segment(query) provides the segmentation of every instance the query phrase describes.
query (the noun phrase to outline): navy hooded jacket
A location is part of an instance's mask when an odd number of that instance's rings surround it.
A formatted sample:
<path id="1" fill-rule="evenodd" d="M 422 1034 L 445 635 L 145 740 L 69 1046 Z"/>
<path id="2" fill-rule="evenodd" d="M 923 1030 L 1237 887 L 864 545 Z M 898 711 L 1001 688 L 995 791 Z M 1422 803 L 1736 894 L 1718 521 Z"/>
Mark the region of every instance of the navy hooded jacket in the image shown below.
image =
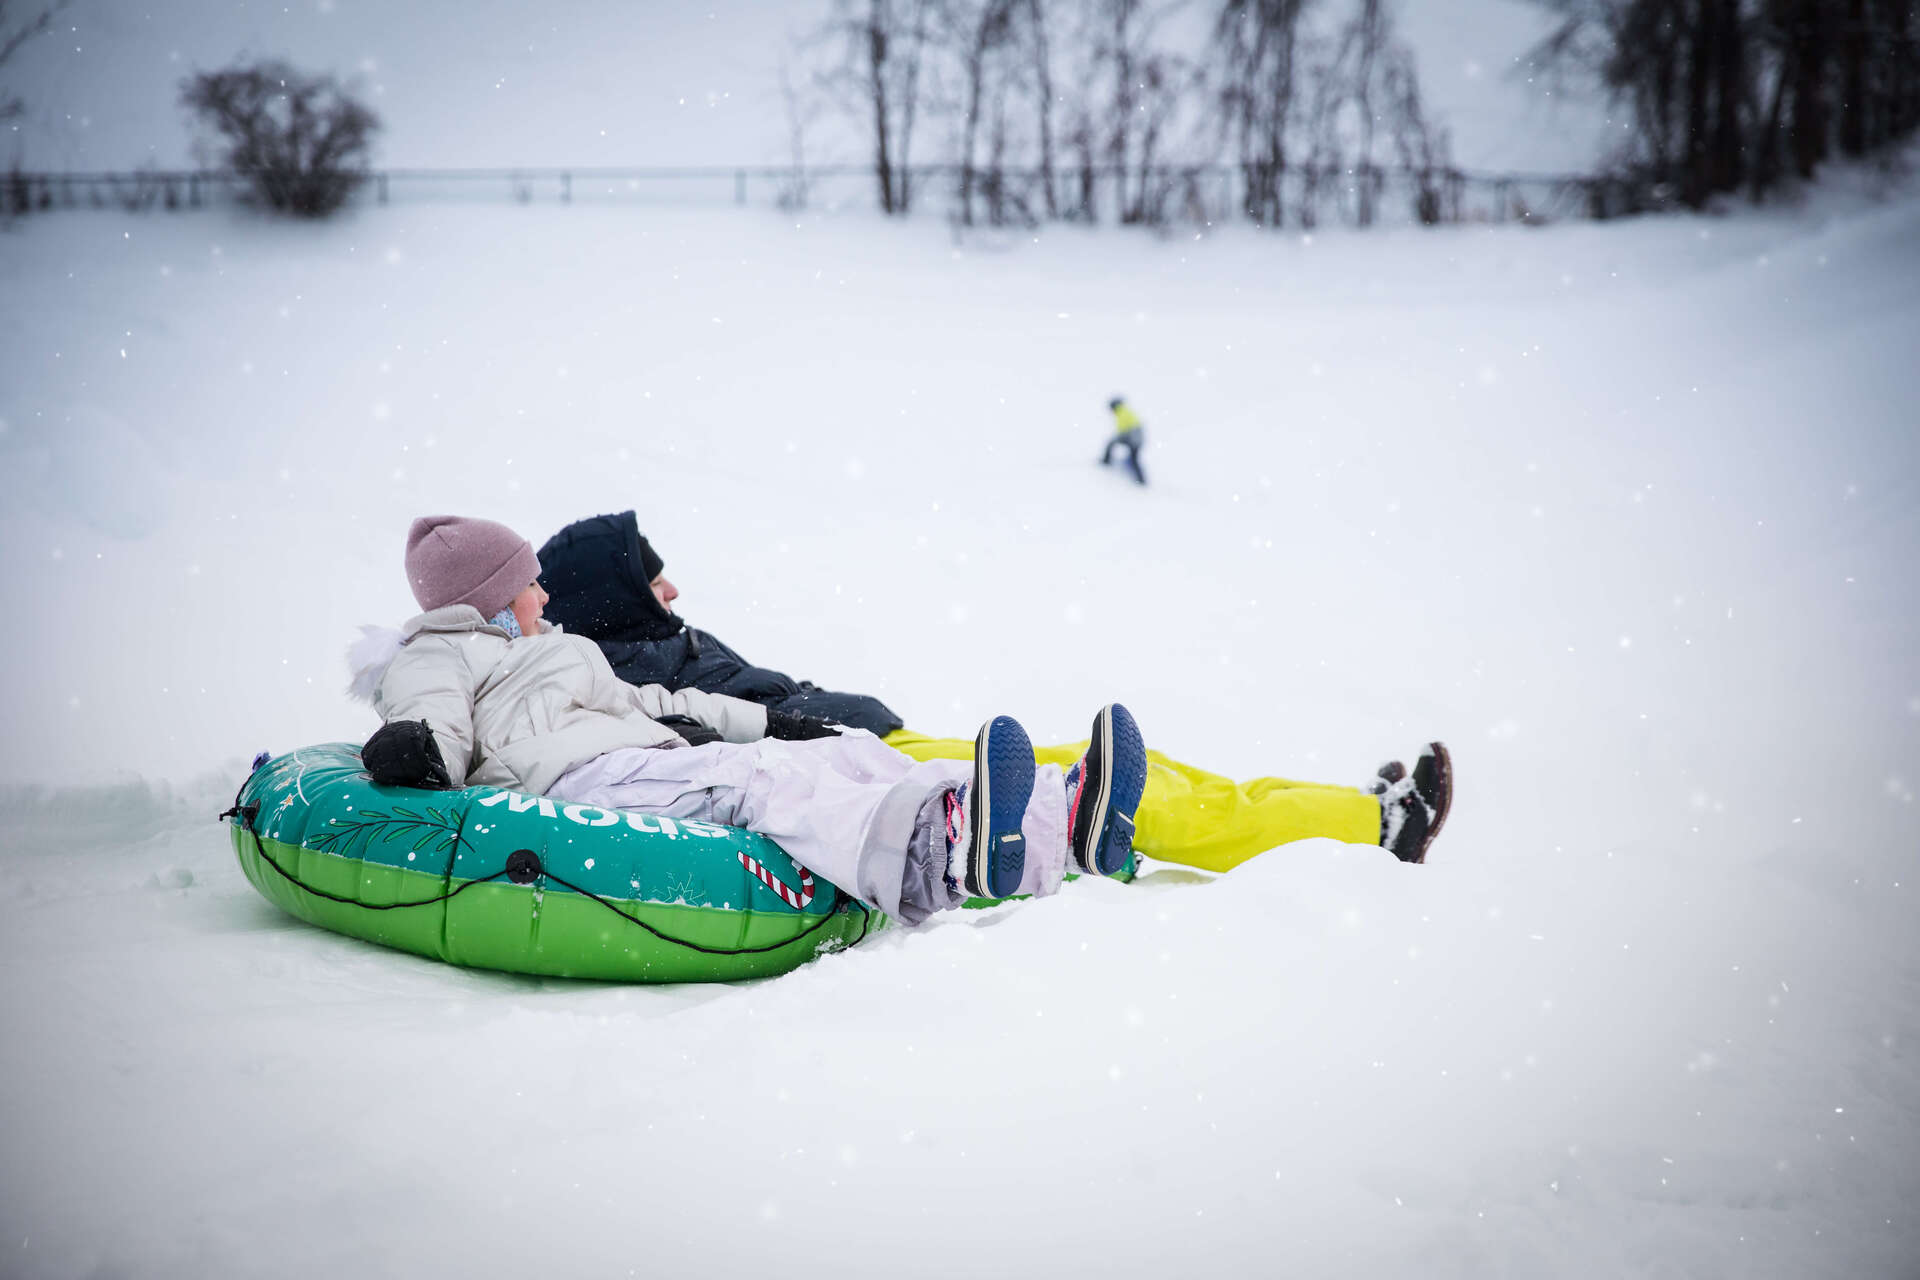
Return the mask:
<path id="1" fill-rule="evenodd" d="M 867 695 L 822 690 L 774 670 L 751 665 L 713 635 L 690 627 L 658 601 L 649 586 L 664 564 L 639 531 L 634 511 L 583 519 L 564 528 L 540 548 L 541 584 L 550 596 L 544 613 L 568 632 L 595 640 L 618 676 L 635 685 L 660 684 L 672 691 L 689 688 L 747 699 L 775 710 L 820 717 L 883 736 L 902 727 L 903 721 L 880 700 Z"/>

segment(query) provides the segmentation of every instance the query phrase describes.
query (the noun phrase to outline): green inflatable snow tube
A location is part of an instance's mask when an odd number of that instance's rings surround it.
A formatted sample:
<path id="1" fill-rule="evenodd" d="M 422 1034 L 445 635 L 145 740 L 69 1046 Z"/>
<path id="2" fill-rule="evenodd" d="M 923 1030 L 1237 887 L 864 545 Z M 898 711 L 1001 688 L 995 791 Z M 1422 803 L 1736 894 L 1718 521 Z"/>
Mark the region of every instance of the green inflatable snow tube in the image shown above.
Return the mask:
<path id="1" fill-rule="evenodd" d="M 260 894 L 300 919 L 347 935 L 460 965 L 539 975 L 637 982 L 727 981 L 783 974 L 823 952 L 853 945 L 887 924 L 887 918 L 803 871 L 770 839 L 735 827 L 570 804 L 484 786 L 445 792 L 378 786 L 369 779 L 354 745 L 328 743 L 258 763 L 229 813 L 231 838 L 242 869 Z"/>

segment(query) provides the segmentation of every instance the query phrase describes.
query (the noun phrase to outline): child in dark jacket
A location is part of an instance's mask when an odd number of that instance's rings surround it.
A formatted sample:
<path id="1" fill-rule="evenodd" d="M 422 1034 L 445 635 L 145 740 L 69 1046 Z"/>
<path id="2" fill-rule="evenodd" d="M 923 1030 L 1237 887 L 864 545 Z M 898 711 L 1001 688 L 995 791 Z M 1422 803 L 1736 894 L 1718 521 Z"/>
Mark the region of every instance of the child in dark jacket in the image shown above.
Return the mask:
<path id="1" fill-rule="evenodd" d="M 694 688 L 749 700 L 775 711 L 818 717 L 883 737 L 902 728 L 904 721 L 876 696 L 825 690 L 778 671 L 752 665 L 710 632 L 690 627 L 671 607 L 679 592 L 664 573 L 664 561 L 639 529 L 634 511 L 577 520 L 554 535 L 539 550 L 543 584 L 551 596 L 546 615 L 573 633 L 589 636 L 599 644 L 616 674 L 635 685 L 659 684 L 671 690 Z"/>

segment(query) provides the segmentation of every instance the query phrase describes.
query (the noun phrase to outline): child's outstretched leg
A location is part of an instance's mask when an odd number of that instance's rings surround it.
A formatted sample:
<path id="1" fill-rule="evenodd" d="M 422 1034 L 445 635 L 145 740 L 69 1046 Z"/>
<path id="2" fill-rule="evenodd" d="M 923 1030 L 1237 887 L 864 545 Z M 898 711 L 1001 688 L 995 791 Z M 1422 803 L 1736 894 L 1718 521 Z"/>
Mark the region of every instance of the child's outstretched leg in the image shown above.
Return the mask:
<path id="1" fill-rule="evenodd" d="M 774 839 L 793 860 L 852 896 L 910 925 L 961 903 L 967 896 L 949 888 L 946 800 L 958 781 L 924 772 L 868 734 L 798 741 L 766 739 L 748 744 L 717 743 L 673 749 L 620 748 L 568 771 L 548 792 L 554 798 L 606 808 L 648 812 L 748 828 Z"/>
<path id="2" fill-rule="evenodd" d="M 1132 715 L 1123 705 L 1115 703 L 1102 708 L 1095 718 L 1087 751 L 1068 774 L 1069 844 L 1074 868 L 1086 874 L 1111 875 L 1125 867 L 1132 848 L 1134 819 L 1146 781 L 1146 757 L 1142 736 Z"/>

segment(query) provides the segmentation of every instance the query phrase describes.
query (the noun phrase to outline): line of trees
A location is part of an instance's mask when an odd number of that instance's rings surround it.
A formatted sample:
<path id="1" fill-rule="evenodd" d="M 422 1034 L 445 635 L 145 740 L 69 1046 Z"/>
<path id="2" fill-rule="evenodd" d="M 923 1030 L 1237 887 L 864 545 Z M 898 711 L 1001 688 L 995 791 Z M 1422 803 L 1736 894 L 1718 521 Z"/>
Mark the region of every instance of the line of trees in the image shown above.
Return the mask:
<path id="1" fill-rule="evenodd" d="M 1394 31 L 1391 0 L 835 0 L 807 48 L 828 62 L 813 82 L 856 119 L 869 142 L 879 207 L 894 215 L 920 207 L 929 172 L 961 225 L 1111 218 L 1146 226 L 1237 215 L 1262 226 L 1310 225 L 1329 217 L 1369 226 L 1400 198 L 1409 216 L 1425 224 L 1459 219 L 1464 178 L 1451 161 L 1447 134 L 1425 106 L 1414 55 Z M 1600 217 L 1680 204 L 1697 209 L 1724 192 L 1762 197 L 1785 181 L 1808 178 L 1830 156 L 1863 157 L 1910 136 L 1920 124 L 1920 0 L 1535 0 L 1557 18 L 1553 32 L 1523 64 L 1528 72 L 1576 73 L 1625 111 L 1624 145 L 1577 189 L 1588 213 Z"/>
<path id="2" fill-rule="evenodd" d="M 1787 180 L 1811 178 L 1819 164 L 1836 155 L 1859 158 L 1911 136 L 1920 122 L 1920 5 L 1913 0 L 1539 0 L 1560 19 L 1554 32 L 1534 53 L 1543 70 L 1574 71 L 1597 81 L 1630 115 L 1628 141 L 1613 161 L 1621 192 L 1641 207 L 1673 202 L 1697 209 L 1718 195 L 1744 190 L 1758 200 Z"/>
<path id="3" fill-rule="evenodd" d="M 1312 224 L 1332 211 L 1363 226 L 1376 220 L 1389 173 L 1407 183 L 1413 216 L 1430 224 L 1458 214 L 1447 135 L 1425 111 L 1413 53 L 1397 38 L 1384 0 L 835 0 L 811 45 L 832 60 L 816 81 L 858 120 L 870 142 L 878 205 L 889 214 L 907 214 L 919 204 L 917 156 L 934 151 L 950 176 L 952 215 L 960 224 L 1030 224 L 1043 219 L 1094 220 L 1104 212 L 1123 223 L 1151 225 L 1224 215 L 1223 203 L 1259 225 Z M 1211 177 L 1225 164 L 1238 178 L 1224 200 Z"/>

